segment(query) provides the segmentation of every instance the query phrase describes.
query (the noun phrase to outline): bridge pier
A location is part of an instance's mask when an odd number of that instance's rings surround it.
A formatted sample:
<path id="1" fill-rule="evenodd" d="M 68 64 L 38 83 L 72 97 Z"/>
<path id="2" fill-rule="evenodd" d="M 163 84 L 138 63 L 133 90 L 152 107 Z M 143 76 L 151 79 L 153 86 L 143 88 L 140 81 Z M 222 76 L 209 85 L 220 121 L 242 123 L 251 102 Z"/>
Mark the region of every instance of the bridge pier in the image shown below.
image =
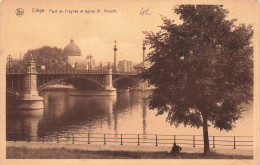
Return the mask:
<path id="1" fill-rule="evenodd" d="M 113 84 L 112 81 L 113 83 L 112 78 L 112 69 L 109 68 L 106 72 L 105 78 L 105 82 L 104 87 L 106 88 L 102 90 L 102 94 L 104 91 L 104 95 L 109 95 L 114 96 L 112 95 L 117 95 L 116 91 L 116 87 L 115 89 L 112 84 Z"/>
<path id="2" fill-rule="evenodd" d="M 28 109 L 26 110 L 33 109 L 44 109 L 43 102 L 44 99 L 38 95 L 37 86 L 37 75 L 36 66 L 35 62 L 31 56 L 31 59 L 27 62 L 26 67 L 26 73 L 24 77 L 24 84 L 23 91 L 20 98 L 18 98 L 18 103 L 17 108 L 22 109 Z"/>

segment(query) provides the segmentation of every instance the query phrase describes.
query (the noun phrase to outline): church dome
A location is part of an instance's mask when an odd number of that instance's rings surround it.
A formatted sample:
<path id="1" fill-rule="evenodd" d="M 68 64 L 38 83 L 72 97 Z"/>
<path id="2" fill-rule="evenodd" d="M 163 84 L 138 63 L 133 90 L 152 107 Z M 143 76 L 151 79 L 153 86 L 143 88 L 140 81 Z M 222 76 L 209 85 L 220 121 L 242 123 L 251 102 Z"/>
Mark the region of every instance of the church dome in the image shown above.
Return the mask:
<path id="1" fill-rule="evenodd" d="M 75 44 L 73 39 L 71 39 L 70 42 L 70 44 L 69 44 L 64 48 L 63 53 L 67 55 L 68 56 L 81 56 L 81 51 L 79 47 Z"/>

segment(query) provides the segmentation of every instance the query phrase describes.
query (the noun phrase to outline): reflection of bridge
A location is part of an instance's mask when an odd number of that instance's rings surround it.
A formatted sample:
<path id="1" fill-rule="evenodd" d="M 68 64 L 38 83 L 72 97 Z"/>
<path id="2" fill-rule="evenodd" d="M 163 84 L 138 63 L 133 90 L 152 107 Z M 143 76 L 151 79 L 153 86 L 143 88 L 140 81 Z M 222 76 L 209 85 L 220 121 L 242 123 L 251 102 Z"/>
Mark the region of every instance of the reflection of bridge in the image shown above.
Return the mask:
<path id="1" fill-rule="evenodd" d="M 85 91 L 86 90 L 97 89 L 103 92 L 102 95 L 116 95 L 116 88 L 123 84 L 127 85 L 125 87 L 136 85 L 140 82 L 137 72 L 112 72 L 112 69 L 102 70 L 91 70 L 93 71 L 73 69 L 67 70 L 47 70 L 49 71 L 36 70 L 36 66 L 34 60 L 32 59 L 27 63 L 26 70 L 14 70 L 6 73 L 6 86 L 7 92 L 13 95 L 19 95 L 21 103 L 22 108 L 29 108 L 28 102 L 37 104 L 34 107 L 43 107 L 42 100 L 44 99 L 38 96 L 38 92 L 44 89 L 50 85 L 56 84 L 62 81 L 72 85 L 77 89 Z"/>

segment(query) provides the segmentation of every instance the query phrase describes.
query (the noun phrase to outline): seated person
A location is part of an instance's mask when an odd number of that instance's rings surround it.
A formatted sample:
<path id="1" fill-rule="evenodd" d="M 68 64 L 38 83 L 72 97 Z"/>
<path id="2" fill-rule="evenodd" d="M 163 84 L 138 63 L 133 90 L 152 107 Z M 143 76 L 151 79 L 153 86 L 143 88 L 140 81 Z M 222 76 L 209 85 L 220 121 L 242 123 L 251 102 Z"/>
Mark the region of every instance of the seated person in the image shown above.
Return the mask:
<path id="1" fill-rule="evenodd" d="M 177 145 L 176 144 L 175 142 L 172 148 L 171 153 L 181 153 L 179 152 L 183 149 L 179 146 Z"/>

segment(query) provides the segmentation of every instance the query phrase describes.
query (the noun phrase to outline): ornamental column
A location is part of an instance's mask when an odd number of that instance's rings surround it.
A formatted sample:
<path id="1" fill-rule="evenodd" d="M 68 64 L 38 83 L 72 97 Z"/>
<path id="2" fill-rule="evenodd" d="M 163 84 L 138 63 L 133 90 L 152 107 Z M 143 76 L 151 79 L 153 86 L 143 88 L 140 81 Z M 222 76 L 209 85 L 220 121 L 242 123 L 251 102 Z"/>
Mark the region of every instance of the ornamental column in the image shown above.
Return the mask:
<path id="1" fill-rule="evenodd" d="M 145 67 L 145 52 L 146 48 L 144 42 L 143 44 L 143 48 L 142 46 L 143 50 L 143 67 Z"/>
<path id="2" fill-rule="evenodd" d="M 109 65 L 104 78 L 105 78 L 104 86 L 104 90 L 102 91 L 104 91 L 104 95 L 116 95 L 116 90 L 113 86 L 112 81 L 113 83 L 112 76 L 112 69 L 110 67 L 110 65 Z"/>
<path id="3" fill-rule="evenodd" d="M 113 69 L 115 73 L 118 69 L 117 66 L 117 49 L 116 42 L 115 40 L 114 51 L 114 69 Z"/>
<path id="4" fill-rule="evenodd" d="M 17 106 L 20 109 L 42 109 L 44 108 L 43 103 L 43 98 L 38 95 L 37 86 L 37 76 L 36 65 L 32 55 L 31 55 L 29 60 L 26 65 L 26 73 L 24 76 L 23 84 L 24 84 L 23 88 L 23 92 L 21 97 L 19 98 L 19 102 Z"/>

